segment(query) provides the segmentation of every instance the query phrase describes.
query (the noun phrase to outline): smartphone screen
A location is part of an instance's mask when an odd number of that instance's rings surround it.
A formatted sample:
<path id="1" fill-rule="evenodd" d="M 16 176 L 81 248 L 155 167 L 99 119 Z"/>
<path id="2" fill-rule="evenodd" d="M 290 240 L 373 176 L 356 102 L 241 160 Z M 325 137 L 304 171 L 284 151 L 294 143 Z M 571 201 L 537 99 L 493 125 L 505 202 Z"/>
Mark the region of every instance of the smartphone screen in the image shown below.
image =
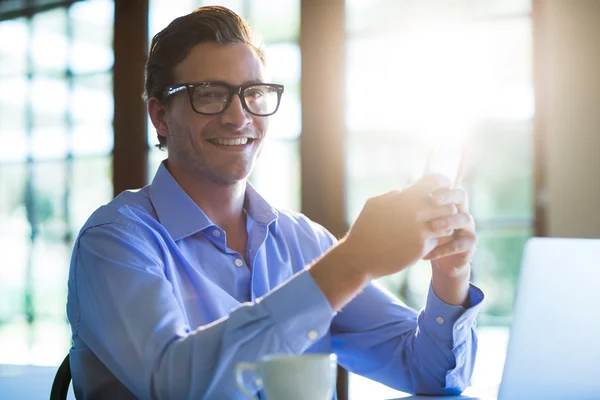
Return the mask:
<path id="1" fill-rule="evenodd" d="M 447 141 L 436 145 L 431 148 L 429 152 L 425 169 L 425 173 L 436 173 L 446 176 L 452 183 L 452 187 L 458 187 L 461 183 L 466 165 L 467 153 L 466 148 L 461 141 L 451 142 Z"/>

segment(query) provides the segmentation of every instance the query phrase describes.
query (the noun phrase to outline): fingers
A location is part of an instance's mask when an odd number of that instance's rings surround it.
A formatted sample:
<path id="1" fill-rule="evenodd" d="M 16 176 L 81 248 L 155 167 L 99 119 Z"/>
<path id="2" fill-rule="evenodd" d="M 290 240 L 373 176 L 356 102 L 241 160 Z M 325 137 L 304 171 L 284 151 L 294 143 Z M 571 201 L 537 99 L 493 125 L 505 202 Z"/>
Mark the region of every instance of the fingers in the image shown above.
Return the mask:
<path id="1" fill-rule="evenodd" d="M 418 211 L 417 216 L 417 220 L 421 222 L 428 222 L 440 218 L 454 215 L 460 212 L 455 204 L 446 204 L 439 206 L 431 206 Z"/>
<path id="2" fill-rule="evenodd" d="M 440 174 L 427 174 L 417 181 L 414 186 L 419 189 L 424 193 L 428 194 L 432 193 L 438 189 L 443 188 L 449 189 L 452 185 L 450 179 Z"/>
<path id="3" fill-rule="evenodd" d="M 464 230 L 464 233 L 447 243 L 438 246 L 423 258 L 426 260 L 435 260 L 444 257 L 455 255 L 463 254 L 465 259 L 465 264 L 470 262 L 470 258 L 476 246 L 477 239 L 475 234 Z"/>
<path id="4" fill-rule="evenodd" d="M 465 211 L 468 207 L 468 197 L 466 192 L 462 189 L 451 189 L 441 188 L 432 193 L 431 198 L 432 203 L 436 205 L 454 204 L 458 205 L 461 211 Z"/>
<path id="5" fill-rule="evenodd" d="M 428 223 L 431 233 L 452 231 L 457 230 L 471 230 L 474 225 L 473 217 L 469 213 L 460 212 L 452 215 L 444 216 L 430 220 Z"/>

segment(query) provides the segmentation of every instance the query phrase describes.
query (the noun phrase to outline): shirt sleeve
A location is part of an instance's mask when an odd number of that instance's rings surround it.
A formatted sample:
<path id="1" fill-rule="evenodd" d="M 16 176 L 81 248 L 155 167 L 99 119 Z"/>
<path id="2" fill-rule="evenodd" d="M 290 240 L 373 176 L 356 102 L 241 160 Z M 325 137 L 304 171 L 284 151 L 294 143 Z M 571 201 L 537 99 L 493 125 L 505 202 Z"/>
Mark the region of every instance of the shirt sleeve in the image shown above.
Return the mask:
<path id="1" fill-rule="evenodd" d="M 95 355 L 121 382 L 139 398 L 193 399 L 202 398 L 232 398 L 237 391 L 234 381 L 234 367 L 240 361 L 255 362 L 264 355 L 272 353 L 300 354 L 328 332 L 334 313 L 326 299 L 307 272 L 303 270 L 254 303 L 246 303 L 233 310 L 230 315 L 205 326 L 190 327 L 174 294 L 172 284 L 167 278 L 161 252 L 160 238 L 152 234 L 150 229 L 116 222 L 87 229 L 77 241 L 72 266 L 70 288 L 74 288 L 70 317 L 74 337 L 86 344 Z M 309 333 L 305 321 L 311 321 Z"/>
<path id="2" fill-rule="evenodd" d="M 426 306 L 420 313 L 406 306 L 376 283 L 371 283 L 334 318 L 332 325 L 333 348 L 341 365 L 351 371 L 387 385 L 395 389 L 408 393 L 438 395 L 459 394 L 468 386 L 473 368 L 477 349 L 476 318 L 483 296 L 482 291 L 473 285 L 469 288 L 470 307 L 466 309 L 462 306 L 451 306 L 439 299 L 430 286 Z"/>

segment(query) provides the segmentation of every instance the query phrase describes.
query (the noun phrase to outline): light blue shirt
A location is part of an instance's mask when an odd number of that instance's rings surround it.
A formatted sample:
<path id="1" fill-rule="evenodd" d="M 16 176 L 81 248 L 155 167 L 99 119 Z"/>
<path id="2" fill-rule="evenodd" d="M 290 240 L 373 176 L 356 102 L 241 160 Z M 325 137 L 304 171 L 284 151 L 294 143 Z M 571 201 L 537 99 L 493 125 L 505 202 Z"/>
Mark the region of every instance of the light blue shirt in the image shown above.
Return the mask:
<path id="1" fill-rule="evenodd" d="M 300 354 L 309 352 L 336 353 L 340 364 L 349 370 L 376 380 L 399 390 L 412 393 L 457 394 L 468 385 L 476 354 L 475 318 L 484 294 L 472 285 L 470 291 L 471 307 L 451 306 L 441 301 L 430 288 L 425 308 L 419 313 L 407 307 L 372 282 L 339 313 L 335 313 L 305 268 L 337 241 L 326 229 L 299 213 L 275 210 L 248 184 L 246 194 L 248 242 L 245 256 L 228 248 L 225 231 L 213 223 L 176 182 L 163 163 L 150 185 L 136 192 L 124 192 L 94 213 L 82 228 L 75 245 L 69 274 L 67 314 L 72 328 L 73 347 L 70 351 L 74 390 L 78 397 L 184 399 L 242 399 L 234 382 L 234 366 L 241 361 L 256 362 L 261 356 L 272 353 Z"/>

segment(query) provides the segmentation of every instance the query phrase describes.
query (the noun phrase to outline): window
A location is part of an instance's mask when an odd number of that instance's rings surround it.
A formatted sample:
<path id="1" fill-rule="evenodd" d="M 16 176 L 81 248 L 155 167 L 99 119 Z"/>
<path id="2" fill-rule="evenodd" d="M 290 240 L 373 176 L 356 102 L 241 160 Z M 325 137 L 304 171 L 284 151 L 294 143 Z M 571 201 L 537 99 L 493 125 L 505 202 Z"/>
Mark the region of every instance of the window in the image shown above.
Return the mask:
<path id="1" fill-rule="evenodd" d="M 474 264 L 474 280 L 484 285 L 488 294 L 484 315 L 509 318 L 515 278 L 523 242 L 531 233 L 533 209 L 532 144 L 533 93 L 531 71 L 531 23 L 527 2 L 512 1 L 513 10 L 503 3 L 485 8 L 479 2 L 457 1 L 453 2 L 431 1 L 411 4 L 380 0 L 366 7 L 366 2 L 348 2 L 348 102 L 347 115 L 348 137 L 348 222 L 354 221 L 368 197 L 406 185 L 422 173 L 431 144 L 440 141 L 464 141 L 470 145 L 470 162 L 464 184 L 470 195 L 471 209 L 476 219 L 481 240 Z M 403 274 L 411 276 L 398 282 L 385 281 L 411 305 L 420 305 L 427 286 L 420 292 L 420 272 L 428 269 L 416 267 Z M 368 12 L 382 13 L 369 18 L 357 16 Z M 378 18 L 377 26 L 367 26 Z"/>
<path id="2" fill-rule="evenodd" d="M 484 289 L 486 299 L 478 324 L 506 326 L 510 321 L 517 277 L 524 243 L 533 231 L 533 123 L 532 32 L 529 0 L 498 1 L 436 0 L 401 2 L 390 0 L 348 0 L 346 4 L 347 18 L 347 174 L 348 224 L 354 221 L 367 198 L 390 190 L 402 188 L 423 174 L 427 154 L 434 142 L 464 142 L 470 146 L 470 163 L 462 186 L 468 191 L 480 239 L 473 263 L 473 282 Z M 424 305 L 431 273 L 426 262 L 381 280 L 384 285 L 409 305 L 419 309 Z M 361 390 L 375 390 L 370 387 L 351 384 L 351 395 L 361 399 Z"/>
<path id="3" fill-rule="evenodd" d="M 0 49 L 0 130 L 3 145 L 0 151 L 0 254 L 0 363 L 58 365 L 70 348 L 70 330 L 65 316 L 67 275 L 73 242 L 79 230 L 94 209 L 112 198 L 111 167 L 113 102 L 112 97 L 112 67 L 113 3 L 109 0 L 82 2 L 37 13 L 32 16 L 0 21 L 0 37 L 6 38 Z"/>

